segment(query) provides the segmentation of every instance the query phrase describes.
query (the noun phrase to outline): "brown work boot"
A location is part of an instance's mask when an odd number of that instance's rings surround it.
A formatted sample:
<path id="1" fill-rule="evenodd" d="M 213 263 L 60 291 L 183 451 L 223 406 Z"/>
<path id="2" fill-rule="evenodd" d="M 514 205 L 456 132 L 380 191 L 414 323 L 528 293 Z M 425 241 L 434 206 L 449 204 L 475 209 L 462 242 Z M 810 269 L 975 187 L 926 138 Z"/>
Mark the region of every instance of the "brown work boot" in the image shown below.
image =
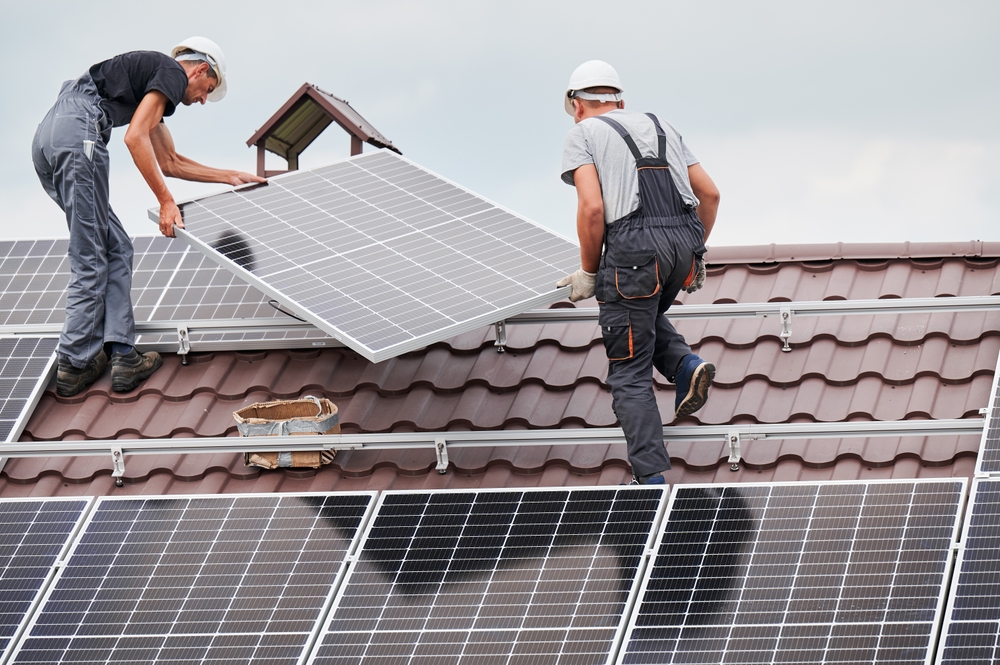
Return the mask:
<path id="1" fill-rule="evenodd" d="M 132 390 L 140 383 L 161 367 L 162 360 L 159 354 L 155 352 L 140 354 L 133 348 L 127 354 L 117 353 L 112 353 L 112 389 L 116 392 L 127 392 Z"/>
<path id="2" fill-rule="evenodd" d="M 107 365 L 107 356 L 102 349 L 83 369 L 76 368 L 66 359 L 59 355 L 57 366 L 56 391 L 59 396 L 68 397 L 80 393 L 96 381 L 103 373 Z"/>

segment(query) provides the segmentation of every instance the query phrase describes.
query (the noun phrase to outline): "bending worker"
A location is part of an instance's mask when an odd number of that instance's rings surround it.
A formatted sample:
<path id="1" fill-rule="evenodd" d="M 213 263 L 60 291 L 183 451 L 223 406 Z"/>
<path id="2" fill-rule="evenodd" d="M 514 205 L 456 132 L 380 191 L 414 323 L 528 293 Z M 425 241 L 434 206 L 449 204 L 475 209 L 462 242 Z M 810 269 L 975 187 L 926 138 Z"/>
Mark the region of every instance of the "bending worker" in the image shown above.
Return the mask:
<path id="1" fill-rule="evenodd" d="M 703 285 L 705 243 L 714 224 L 720 196 L 716 186 L 671 126 L 652 115 L 625 111 L 619 74 L 607 63 L 594 60 L 583 64 L 572 73 L 563 104 L 576 123 L 565 140 L 562 163 L 562 180 L 576 187 L 578 198 L 577 225 L 581 251 L 581 269 L 558 282 L 558 286 L 571 285 L 571 301 L 597 296 L 602 337 L 609 361 L 608 382 L 613 398 L 613 409 L 625 433 L 634 484 L 665 483 L 662 471 L 671 468 L 663 437 L 663 426 L 652 384 L 653 366 L 676 386 L 675 416 L 683 417 L 703 407 L 716 370 L 713 364 L 698 357 L 664 315 L 682 287 L 690 293 Z"/>
<path id="2" fill-rule="evenodd" d="M 227 94 L 225 57 L 214 41 L 194 36 L 175 47 L 170 55 L 148 51 L 129 52 L 94 65 L 78 79 L 65 82 L 54 105 L 37 128 L 32 145 L 32 162 L 44 189 L 65 213 L 70 232 L 69 256 L 71 277 L 67 292 L 66 315 L 58 349 L 57 394 L 68 397 L 84 390 L 104 373 L 110 352 L 113 391 L 129 392 L 161 366 L 161 357 L 155 352 L 140 354 L 134 349 L 135 329 L 131 292 L 133 250 L 131 241 L 109 204 L 109 157 L 107 147 L 112 128 L 130 125 L 123 139 L 136 165 L 160 204 L 159 228 L 165 236 L 174 237 L 174 226 L 183 227 L 180 211 L 164 181 L 164 175 L 194 181 L 236 185 L 264 180 L 248 173 L 206 167 L 178 154 L 163 118 L 173 114 L 177 105 L 219 101 Z"/>

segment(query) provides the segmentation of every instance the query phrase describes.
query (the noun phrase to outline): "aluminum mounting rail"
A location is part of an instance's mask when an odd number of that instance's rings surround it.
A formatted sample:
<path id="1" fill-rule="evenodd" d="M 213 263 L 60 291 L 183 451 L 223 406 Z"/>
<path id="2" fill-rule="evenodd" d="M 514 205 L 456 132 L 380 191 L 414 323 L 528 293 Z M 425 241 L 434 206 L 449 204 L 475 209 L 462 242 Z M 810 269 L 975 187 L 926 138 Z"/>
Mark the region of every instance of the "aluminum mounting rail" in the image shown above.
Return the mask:
<path id="1" fill-rule="evenodd" d="M 225 437 L 87 440 L 44 442 L 16 442 L 2 445 L 3 458 L 111 455 L 114 466 L 113 476 L 120 481 L 124 475 L 124 455 L 149 454 L 185 454 L 235 452 L 301 451 L 322 449 L 339 450 L 375 450 L 428 448 L 436 451 L 438 472 L 446 473 L 448 465 L 448 448 L 574 445 L 604 445 L 625 444 L 621 428 L 586 429 L 466 431 L 370 434 L 309 435 L 274 437 Z M 668 442 L 691 441 L 712 441 L 728 443 L 731 468 L 738 470 L 742 441 L 770 439 L 857 438 L 877 437 L 980 435 L 985 424 L 982 418 L 968 419 L 715 425 L 664 427 L 664 435 Z"/>

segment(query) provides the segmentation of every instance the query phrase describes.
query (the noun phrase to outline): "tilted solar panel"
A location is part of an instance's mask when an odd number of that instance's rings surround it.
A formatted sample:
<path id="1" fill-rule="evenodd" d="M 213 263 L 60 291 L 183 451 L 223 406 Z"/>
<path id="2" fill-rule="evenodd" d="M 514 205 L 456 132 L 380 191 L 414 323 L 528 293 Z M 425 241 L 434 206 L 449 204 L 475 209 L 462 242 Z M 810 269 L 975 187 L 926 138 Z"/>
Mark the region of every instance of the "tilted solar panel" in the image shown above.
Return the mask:
<path id="1" fill-rule="evenodd" d="M 675 488 L 655 558 L 643 584 L 637 609 L 632 616 L 619 663 L 929 663 L 944 596 L 944 591 L 965 485 L 964 479 L 943 481 L 686 486 Z"/>
<path id="2" fill-rule="evenodd" d="M 339 493 L 335 495 L 272 495 L 99 499 L 69 557 L 13 654 L 13 662 L 183 662 L 298 663 L 318 628 L 317 623 L 358 536 L 359 527 L 372 504 L 374 493 Z"/>
<path id="3" fill-rule="evenodd" d="M 938 663 L 951 665 L 1000 662 L 1000 554 L 1000 480 L 978 479 L 974 481 L 956 568 L 952 581 L 942 638 L 939 644 Z"/>
<path id="4" fill-rule="evenodd" d="M 977 475 L 1000 474 L 1000 407 L 1000 367 L 1000 360 L 998 360 L 998 371 L 995 373 L 986 415 L 982 440 L 978 457 Z"/>
<path id="5" fill-rule="evenodd" d="M 310 662 L 332 665 L 602 665 L 611 661 L 638 579 L 665 497 L 665 489 L 604 488 L 600 489 L 410 493 L 384 493 L 355 562 L 336 599 L 328 622 Z"/>
<path id="6" fill-rule="evenodd" d="M 45 582 L 54 571 L 54 566 L 63 554 L 90 499 L 0 499 L 0 662 L 7 655 L 14 640 L 28 619 L 28 614 L 40 595 Z"/>
<path id="7" fill-rule="evenodd" d="M 0 441 L 15 441 L 20 436 L 27 419 L 36 405 L 56 363 L 55 352 L 58 342 L 56 338 L 19 337 L 15 338 L 0 338 Z"/>
<path id="8" fill-rule="evenodd" d="M 379 361 L 566 297 L 568 288 L 556 289 L 555 282 L 579 266 L 578 246 L 455 185 L 389 151 L 379 151 L 309 171 L 300 171 L 272 178 L 268 184 L 247 187 L 181 204 L 185 227 L 177 233 L 229 269 L 370 360 Z"/>

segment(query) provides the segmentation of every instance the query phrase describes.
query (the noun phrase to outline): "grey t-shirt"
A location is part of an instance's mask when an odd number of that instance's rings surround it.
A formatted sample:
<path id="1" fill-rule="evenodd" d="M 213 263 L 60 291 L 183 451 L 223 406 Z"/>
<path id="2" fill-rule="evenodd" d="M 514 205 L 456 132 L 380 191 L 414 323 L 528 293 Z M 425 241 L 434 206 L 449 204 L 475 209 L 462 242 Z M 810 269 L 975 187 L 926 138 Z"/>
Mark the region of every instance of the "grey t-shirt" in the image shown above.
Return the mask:
<path id="1" fill-rule="evenodd" d="M 568 184 L 574 185 L 574 170 L 586 164 L 595 164 L 601 183 L 606 225 L 635 211 L 640 206 L 636 162 L 626 143 L 612 127 L 597 118 L 588 118 L 574 125 L 565 139 L 562 162 L 562 180 Z M 699 203 L 692 190 L 686 167 L 700 162 L 684 145 L 681 137 L 672 126 L 659 119 L 667 138 L 666 155 L 673 180 L 683 200 L 695 208 Z M 614 109 L 606 115 L 619 122 L 629 133 L 644 157 L 657 157 L 658 144 L 655 126 L 647 114 Z"/>

